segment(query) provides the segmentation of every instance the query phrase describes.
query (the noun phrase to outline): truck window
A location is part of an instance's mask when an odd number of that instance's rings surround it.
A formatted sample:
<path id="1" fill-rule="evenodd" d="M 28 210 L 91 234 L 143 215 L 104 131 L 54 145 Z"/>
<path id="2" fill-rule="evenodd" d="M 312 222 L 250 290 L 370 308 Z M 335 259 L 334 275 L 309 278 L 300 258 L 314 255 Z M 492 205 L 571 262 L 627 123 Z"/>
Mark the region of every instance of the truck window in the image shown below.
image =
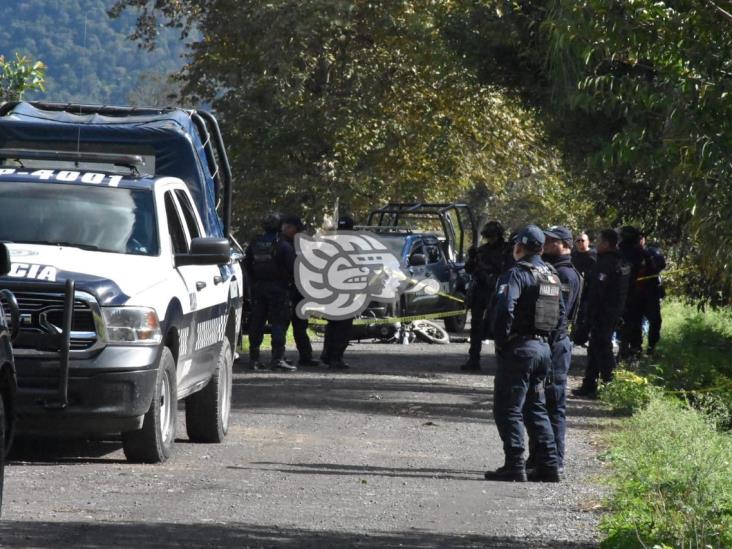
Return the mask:
<path id="1" fill-rule="evenodd" d="M 441 262 L 442 258 L 439 247 L 436 245 L 427 245 L 426 248 L 427 263 L 432 264 Z"/>
<path id="2" fill-rule="evenodd" d="M 0 241 L 34 244 L 59 245 L 115 253 L 141 255 L 157 255 L 159 251 L 157 226 L 152 192 L 148 190 L 26 182 L 4 181 L 0 184 Z"/>
<path id="3" fill-rule="evenodd" d="M 166 192 L 164 200 L 168 224 L 168 228 L 174 253 L 179 254 L 188 252 L 188 245 L 183 227 L 171 192 Z"/>
<path id="4" fill-rule="evenodd" d="M 179 189 L 174 191 L 180 205 L 187 228 L 191 239 L 201 237 L 200 232 L 196 220 L 192 204 L 191 204 L 187 194 L 182 190 Z"/>

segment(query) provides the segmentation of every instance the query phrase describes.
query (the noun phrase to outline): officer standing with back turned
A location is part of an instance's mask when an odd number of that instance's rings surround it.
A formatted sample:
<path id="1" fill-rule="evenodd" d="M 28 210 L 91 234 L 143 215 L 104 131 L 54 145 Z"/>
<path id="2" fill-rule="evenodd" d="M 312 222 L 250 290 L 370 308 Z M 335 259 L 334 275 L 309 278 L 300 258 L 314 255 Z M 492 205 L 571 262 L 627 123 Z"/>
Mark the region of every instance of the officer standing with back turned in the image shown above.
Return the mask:
<path id="1" fill-rule="evenodd" d="M 250 367 L 255 370 L 266 368 L 260 361 L 260 348 L 264 334 L 265 325 L 268 321 L 271 327 L 272 355 L 270 368 L 287 371 L 293 371 L 297 369 L 285 361 L 286 332 L 290 317 L 290 282 L 294 272 L 295 252 L 293 246 L 284 238 L 280 238 L 281 217 L 277 214 L 268 214 L 261 225 L 265 232 L 254 239 L 246 249 L 244 263 L 249 279 L 252 283 L 253 305 L 249 328 L 249 348 Z"/>
<path id="2" fill-rule="evenodd" d="M 495 341 L 498 366 L 494 383 L 494 417 L 503 445 L 506 460 L 502 467 L 485 473 L 486 480 L 525 482 L 527 478 L 524 456 L 524 424 L 536 453 L 536 468 L 530 478 L 538 481 L 559 482 L 556 443 L 546 408 L 542 385 L 551 366 L 551 354 L 548 338 L 563 322 L 564 308 L 561 296 L 561 286 L 556 272 L 542 261 L 540 256 L 545 239 L 544 233 L 536 225 L 530 225 L 518 232 L 513 254 L 516 264 L 499 278 L 497 300 L 492 312 L 492 330 Z"/>

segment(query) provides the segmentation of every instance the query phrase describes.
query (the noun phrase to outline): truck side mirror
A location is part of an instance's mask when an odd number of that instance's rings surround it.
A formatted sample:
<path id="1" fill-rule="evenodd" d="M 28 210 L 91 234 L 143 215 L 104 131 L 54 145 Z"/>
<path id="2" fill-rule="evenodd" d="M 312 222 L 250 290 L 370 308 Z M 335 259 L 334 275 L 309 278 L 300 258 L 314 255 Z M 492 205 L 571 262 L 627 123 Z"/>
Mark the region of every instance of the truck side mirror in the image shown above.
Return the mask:
<path id="1" fill-rule="evenodd" d="M 0 276 L 6 276 L 10 270 L 11 266 L 11 262 L 8 248 L 4 243 L 0 243 Z"/>
<path id="2" fill-rule="evenodd" d="M 228 239 L 224 238 L 203 237 L 201 238 L 195 238 L 191 240 L 190 252 L 186 254 L 175 254 L 175 263 L 176 267 L 187 265 L 220 265 L 229 263 L 231 259 L 231 245 Z"/>
<path id="3" fill-rule="evenodd" d="M 422 266 L 426 265 L 427 261 L 426 260 L 426 256 L 423 254 L 414 254 L 410 256 L 409 261 L 409 266 Z"/>

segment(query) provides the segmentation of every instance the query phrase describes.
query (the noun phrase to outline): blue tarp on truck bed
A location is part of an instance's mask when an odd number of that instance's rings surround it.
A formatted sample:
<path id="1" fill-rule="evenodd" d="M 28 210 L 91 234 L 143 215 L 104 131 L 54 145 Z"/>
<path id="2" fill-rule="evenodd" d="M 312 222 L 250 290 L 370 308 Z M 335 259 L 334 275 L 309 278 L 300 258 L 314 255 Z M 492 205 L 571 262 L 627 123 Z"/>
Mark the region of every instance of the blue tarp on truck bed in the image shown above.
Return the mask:
<path id="1" fill-rule="evenodd" d="M 140 147 L 151 148 L 155 156 L 155 177 L 170 176 L 178 177 L 186 183 L 196 204 L 208 236 L 224 236 L 223 225 L 215 209 L 217 194 L 215 183 L 207 163 L 203 144 L 190 116 L 184 110 L 171 110 L 152 115 L 105 116 L 97 114 L 72 114 L 68 112 L 40 110 L 27 103 L 18 103 L 7 115 L 0 118 L 0 147 L 15 148 L 51 149 L 55 143 L 78 143 L 82 151 L 97 150 L 105 145 L 114 146 L 114 152 L 125 153 L 124 145 L 129 145 L 135 155 Z"/>

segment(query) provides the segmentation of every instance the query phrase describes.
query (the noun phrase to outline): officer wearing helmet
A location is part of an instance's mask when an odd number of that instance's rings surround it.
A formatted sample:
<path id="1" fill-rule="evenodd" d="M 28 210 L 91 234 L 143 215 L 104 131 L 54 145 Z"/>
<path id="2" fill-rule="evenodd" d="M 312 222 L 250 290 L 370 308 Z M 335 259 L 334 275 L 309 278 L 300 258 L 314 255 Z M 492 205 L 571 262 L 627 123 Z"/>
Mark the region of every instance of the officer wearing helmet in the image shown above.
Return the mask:
<path id="1" fill-rule="evenodd" d="M 500 222 L 494 220 L 487 222 L 480 233 L 486 242 L 477 248 L 471 247 L 468 252 L 468 259 L 464 268 L 471 276 L 471 280 L 466 297 L 466 305 L 470 308 L 471 316 L 470 344 L 468 360 L 460 367 L 464 371 L 480 371 L 480 356 L 482 341 L 486 335 L 486 318 L 498 277 L 502 274 L 507 267 L 508 250 L 504 237 L 504 229 Z"/>
<path id="2" fill-rule="evenodd" d="M 257 370 L 267 368 L 260 360 L 260 351 L 266 323 L 270 323 L 272 344 L 271 368 L 286 371 L 293 371 L 297 369 L 285 361 L 286 330 L 290 319 L 290 285 L 294 271 L 295 253 L 292 244 L 280 236 L 281 216 L 275 213 L 269 213 L 263 221 L 262 226 L 265 232 L 257 236 L 246 249 L 244 263 L 252 288 L 253 307 L 249 327 L 249 352 L 250 368 Z"/>
<path id="3" fill-rule="evenodd" d="M 499 278 L 496 294 L 497 300 L 491 312 L 492 330 L 496 344 L 497 370 L 494 382 L 494 419 L 503 444 L 506 462 L 499 469 L 485 472 L 486 480 L 523 482 L 527 480 L 524 453 L 524 429 L 528 432 L 531 445 L 535 449 L 536 465 L 529 478 L 540 481 L 556 482 L 560 480 L 555 439 L 547 412 L 542 385 L 551 366 L 551 353 L 548 340 L 564 322 L 564 308 L 559 277 L 554 269 L 542 261 L 541 254 L 545 239 L 543 231 L 534 225 L 529 225 L 518 232 L 512 255 L 517 263 Z"/>

